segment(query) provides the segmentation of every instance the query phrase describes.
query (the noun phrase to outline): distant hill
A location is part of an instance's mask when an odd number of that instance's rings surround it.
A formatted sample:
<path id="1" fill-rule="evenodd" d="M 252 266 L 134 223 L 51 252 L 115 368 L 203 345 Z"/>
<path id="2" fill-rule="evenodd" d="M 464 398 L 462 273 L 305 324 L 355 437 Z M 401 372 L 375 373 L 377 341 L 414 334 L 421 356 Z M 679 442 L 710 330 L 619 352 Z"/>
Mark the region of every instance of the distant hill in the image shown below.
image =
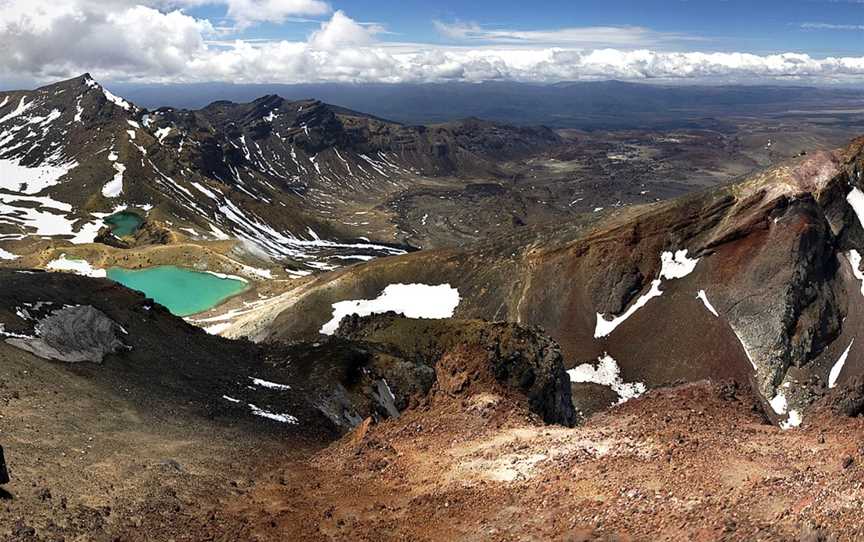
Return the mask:
<path id="1" fill-rule="evenodd" d="M 695 127 L 720 122 L 727 115 L 763 115 L 782 114 L 792 109 L 842 107 L 864 103 L 864 92 L 855 89 L 784 86 L 675 86 L 609 81 L 560 83 L 551 85 L 506 82 L 421 84 L 378 84 L 234 85 L 219 83 L 180 85 L 150 85 L 118 84 L 111 87 L 144 107 L 169 106 L 188 108 L 200 108 L 215 100 L 247 102 L 265 94 L 277 94 L 289 100 L 316 99 L 403 123 L 424 124 L 443 122 L 471 116 L 517 124 L 541 124 L 558 128 L 606 129 Z"/>

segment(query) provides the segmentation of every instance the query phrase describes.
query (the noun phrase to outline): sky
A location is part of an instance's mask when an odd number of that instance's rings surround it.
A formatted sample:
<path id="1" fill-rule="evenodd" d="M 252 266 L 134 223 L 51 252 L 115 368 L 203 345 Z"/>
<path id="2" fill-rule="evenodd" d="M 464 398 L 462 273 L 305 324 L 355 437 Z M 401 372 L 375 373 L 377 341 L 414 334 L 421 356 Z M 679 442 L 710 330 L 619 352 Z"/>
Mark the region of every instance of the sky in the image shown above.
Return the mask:
<path id="1" fill-rule="evenodd" d="M 612 79 L 636 81 L 843 84 L 864 83 L 864 0 L 522 0 L 0 0 L 0 88 L 13 88 L 71 77 L 87 72 L 103 82 L 183 83 L 204 82 L 272 83 L 341 82 L 364 83 L 519 81 L 540 83 Z"/>

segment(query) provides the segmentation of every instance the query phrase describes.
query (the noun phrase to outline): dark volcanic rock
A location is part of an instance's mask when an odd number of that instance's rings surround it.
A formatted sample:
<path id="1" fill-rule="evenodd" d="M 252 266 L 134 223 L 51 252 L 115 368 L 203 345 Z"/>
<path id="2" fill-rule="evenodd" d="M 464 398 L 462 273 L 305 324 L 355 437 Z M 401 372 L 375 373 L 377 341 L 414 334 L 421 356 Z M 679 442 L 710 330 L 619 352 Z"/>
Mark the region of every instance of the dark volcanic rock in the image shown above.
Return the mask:
<path id="1" fill-rule="evenodd" d="M 825 398 L 830 409 L 839 414 L 850 417 L 856 417 L 864 414 L 864 376 L 859 376 L 847 385 L 832 390 Z"/>
<path id="2" fill-rule="evenodd" d="M 2 446 L 0 446 L 0 485 L 8 484 L 10 481 L 9 475 L 5 460 L 4 450 Z"/>
<path id="3" fill-rule="evenodd" d="M 540 332 L 511 323 L 491 323 L 476 321 L 408 319 L 391 313 L 360 317 L 355 315 L 343 318 L 336 335 L 349 340 L 388 345 L 398 357 L 435 367 L 438 384 L 452 393 L 459 393 L 470 387 L 473 381 L 483 382 L 487 374 L 505 388 L 525 397 L 531 411 L 542 417 L 545 422 L 573 426 L 577 420 L 571 397 L 570 380 L 565 370 L 560 350 L 555 342 Z"/>
<path id="4" fill-rule="evenodd" d="M 55 311 L 36 324 L 36 336 L 32 338 L 7 338 L 8 343 L 31 352 L 43 358 L 69 362 L 88 362 L 101 363 L 105 355 L 117 352 L 126 347 L 120 337 L 123 332 L 122 328 L 99 310 L 91 306 L 69 306 Z"/>

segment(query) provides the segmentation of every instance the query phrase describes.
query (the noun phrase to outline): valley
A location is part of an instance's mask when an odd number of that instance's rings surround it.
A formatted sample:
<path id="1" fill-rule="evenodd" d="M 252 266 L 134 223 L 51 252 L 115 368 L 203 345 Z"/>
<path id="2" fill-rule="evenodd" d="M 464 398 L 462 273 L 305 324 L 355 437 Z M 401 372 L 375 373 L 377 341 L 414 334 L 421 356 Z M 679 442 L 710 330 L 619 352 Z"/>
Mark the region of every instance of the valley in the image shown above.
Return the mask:
<path id="1" fill-rule="evenodd" d="M 217 101 L 196 109 L 142 108 L 85 75 L 29 91 L 0 92 L 0 437 L 12 479 L 0 494 L 0 532 L 10 540 L 593 540 L 854 539 L 864 533 L 855 513 L 860 494 L 864 359 L 855 340 L 864 321 L 857 298 L 864 293 L 864 142 L 856 120 L 830 120 L 803 109 L 663 126 L 573 128 L 519 125 L 470 117 L 424 125 L 405 124 L 315 100 L 266 95 L 247 103 Z"/>

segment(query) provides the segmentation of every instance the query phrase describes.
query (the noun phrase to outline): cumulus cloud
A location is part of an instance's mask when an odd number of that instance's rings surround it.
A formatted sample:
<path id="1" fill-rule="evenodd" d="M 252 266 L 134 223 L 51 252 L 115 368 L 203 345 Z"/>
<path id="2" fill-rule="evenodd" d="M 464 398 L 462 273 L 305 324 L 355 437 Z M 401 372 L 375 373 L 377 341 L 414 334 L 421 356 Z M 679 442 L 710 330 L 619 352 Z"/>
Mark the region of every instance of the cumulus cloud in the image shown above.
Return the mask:
<path id="1" fill-rule="evenodd" d="M 0 48 L 5 52 L 0 59 L 0 69 L 6 73 L 47 76 L 74 73 L 86 66 L 88 70 L 116 73 L 159 73 L 169 76 L 183 71 L 191 58 L 208 53 L 203 37 L 213 32 L 213 26 L 207 21 L 193 18 L 179 11 L 163 12 L 144 6 L 121 7 L 117 10 L 105 9 L 110 2 L 77 2 L 59 3 L 52 0 L 28 0 L 26 4 L 15 1 L 0 2 Z"/>
<path id="2" fill-rule="evenodd" d="M 321 28 L 310 36 L 309 45 L 315 49 L 332 50 L 343 47 L 369 46 L 374 40 L 375 34 L 382 32 L 383 28 L 377 25 L 365 25 L 358 23 L 346 15 L 342 10 L 335 12 L 330 20 L 321 24 Z"/>
<path id="3" fill-rule="evenodd" d="M 326 9 L 330 6 L 316 0 L 154 0 L 149 7 L 122 0 L 0 0 L 0 80 L 7 81 L 28 77 L 45 81 L 88 72 L 105 81 L 183 82 L 219 81 L 242 82 L 420 82 L 504 80 L 542 82 L 607 79 L 642 80 L 650 79 L 709 80 L 765 80 L 864 81 L 864 57 L 818 58 L 796 53 L 761 55 L 743 53 L 673 52 L 626 42 L 621 31 L 635 39 L 652 33 L 644 30 L 568 29 L 538 32 L 489 31 L 478 26 L 446 27 L 461 43 L 457 46 L 381 42 L 375 39 L 385 29 L 356 21 L 340 10 L 332 13 L 306 40 L 287 41 L 226 40 L 209 20 L 197 18 L 177 8 L 194 4 L 231 3 L 242 8 L 234 17 L 252 6 L 266 7 L 255 17 L 276 19 L 307 10 Z M 545 41 L 558 43 L 569 40 L 568 45 L 548 46 Z M 602 41 L 615 41 L 615 46 L 601 47 Z"/>

